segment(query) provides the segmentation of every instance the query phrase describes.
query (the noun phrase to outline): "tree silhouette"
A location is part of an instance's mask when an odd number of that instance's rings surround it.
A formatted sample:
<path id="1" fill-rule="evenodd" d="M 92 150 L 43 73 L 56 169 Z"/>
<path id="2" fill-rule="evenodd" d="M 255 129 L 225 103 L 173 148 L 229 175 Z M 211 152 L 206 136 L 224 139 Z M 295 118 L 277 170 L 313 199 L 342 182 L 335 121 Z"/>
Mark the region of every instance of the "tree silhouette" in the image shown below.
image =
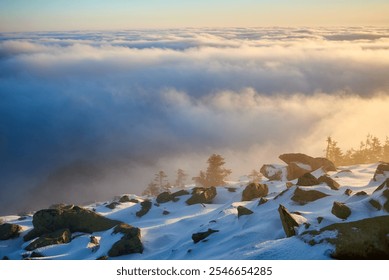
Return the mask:
<path id="1" fill-rule="evenodd" d="M 206 187 L 225 185 L 225 179 L 230 175 L 232 171 L 229 169 L 224 168 L 225 161 L 223 157 L 221 155 L 217 154 L 212 154 L 208 159 L 207 161 L 208 165 L 206 172 L 200 171 L 199 176 L 194 178 L 195 183 Z"/>
<path id="2" fill-rule="evenodd" d="M 185 170 L 179 169 L 177 171 L 177 178 L 175 184 L 175 186 L 180 188 L 184 188 L 185 184 L 185 182 L 188 176 L 187 175 L 184 171 Z"/>

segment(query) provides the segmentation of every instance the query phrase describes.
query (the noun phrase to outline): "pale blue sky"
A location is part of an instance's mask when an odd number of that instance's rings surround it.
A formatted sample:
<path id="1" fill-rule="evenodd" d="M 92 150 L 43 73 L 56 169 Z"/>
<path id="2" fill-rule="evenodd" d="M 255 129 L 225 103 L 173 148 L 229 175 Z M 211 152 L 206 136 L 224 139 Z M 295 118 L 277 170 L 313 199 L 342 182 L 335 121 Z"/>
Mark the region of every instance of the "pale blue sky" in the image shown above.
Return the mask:
<path id="1" fill-rule="evenodd" d="M 172 27 L 206 27 L 243 26 L 271 26 L 364 25 L 389 25 L 389 0 L 383 0 L 288 0 L 198 0 L 194 1 L 176 0 L 117 0 L 113 1 L 103 0 L 33 0 L 0 0 L 0 31 L 64 30 L 103 29 L 118 29 Z"/>

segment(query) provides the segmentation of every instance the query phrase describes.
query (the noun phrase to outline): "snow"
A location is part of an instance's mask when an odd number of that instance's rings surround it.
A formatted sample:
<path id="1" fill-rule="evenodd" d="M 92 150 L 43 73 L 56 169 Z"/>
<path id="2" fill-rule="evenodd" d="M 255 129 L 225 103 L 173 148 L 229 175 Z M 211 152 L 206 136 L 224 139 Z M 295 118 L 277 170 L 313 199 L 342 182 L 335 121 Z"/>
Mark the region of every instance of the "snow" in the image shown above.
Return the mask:
<path id="1" fill-rule="evenodd" d="M 368 201 L 373 198 L 383 203 L 385 202 L 378 192 L 372 193 L 384 180 L 372 181 L 377 164 L 369 164 L 344 167 L 353 171 L 344 173 L 330 172 L 329 175 L 341 185 L 340 190 L 333 190 L 324 184 L 310 187 L 300 187 L 304 189 L 314 189 L 330 195 L 305 205 L 299 205 L 291 200 L 296 186 L 287 189 L 284 181 L 261 181 L 269 187 L 268 203 L 258 205 L 259 199 L 242 202 L 241 197 L 247 182 L 229 182 L 229 185 L 217 187 L 217 195 L 212 204 L 199 204 L 188 206 L 185 202 L 191 195 L 179 196 L 179 201 L 156 204 L 152 197 L 153 206 L 145 216 L 138 218 L 135 213 L 140 210 L 140 204 L 129 202 L 120 204 L 114 209 L 109 209 L 102 203 L 83 206 L 89 209 L 95 208 L 96 212 L 109 218 L 121 221 L 141 229 L 144 252 L 140 254 L 132 254 L 111 259 L 147 260 L 178 259 L 285 259 L 330 259 L 330 252 L 334 249 L 331 244 L 323 243 L 313 246 L 308 245 L 300 236 L 286 238 L 279 216 L 278 209 L 280 204 L 284 205 L 301 226 L 296 230 L 300 234 L 308 230 L 317 230 L 334 223 L 345 222 L 332 214 L 331 209 L 334 201 L 346 203 L 353 212 L 346 222 L 388 214 L 383 210 L 377 211 Z M 112 234 L 112 229 L 91 234 L 73 233 L 71 243 L 48 246 L 34 250 L 44 255 L 43 259 L 94 259 L 105 256 L 114 243 L 121 238 L 122 234 Z M 22 225 L 21 237 L 0 242 L 0 258 L 21 259 L 30 253 L 23 249 L 32 241 L 24 242 L 22 238 L 32 227 L 32 216 L 27 216 L 21 221 L 19 216 L 0 217 L 6 222 Z M 192 234 L 209 229 L 219 230 L 197 244 L 192 241 Z M 237 218 L 237 206 L 244 206 L 255 213 Z M 101 242 L 98 246 L 89 242 L 92 234 Z M 368 195 L 355 197 L 354 193 L 364 190 Z M 350 197 L 343 192 L 348 188 L 354 192 Z M 129 196 L 142 201 L 147 197 Z M 163 215 L 164 210 L 170 211 L 169 215 Z M 231 187 L 235 188 L 235 192 L 228 191 Z M 318 175 L 323 172 L 319 170 L 314 174 Z M 319 224 L 318 216 L 323 219 Z M 187 186 L 188 191 L 194 186 Z M 333 231 L 327 235 L 335 235 Z"/>

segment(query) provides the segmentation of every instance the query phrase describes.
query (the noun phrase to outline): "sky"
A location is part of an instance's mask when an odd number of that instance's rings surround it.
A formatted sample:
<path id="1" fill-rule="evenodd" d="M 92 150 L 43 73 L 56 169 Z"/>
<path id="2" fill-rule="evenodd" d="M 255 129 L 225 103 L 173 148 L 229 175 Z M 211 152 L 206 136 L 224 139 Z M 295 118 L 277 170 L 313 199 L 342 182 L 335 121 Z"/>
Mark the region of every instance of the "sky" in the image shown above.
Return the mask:
<path id="1" fill-rule="evenodd" d="M 0 32 L 29 31 L 90 30 L 149 28 L 206 27 L 229 27 L 236 26 L 247 27 L 270 26 L 297 26 L 382 25 L 389 25 L 389 2 L 385 0 L 319 0 L 315 1 L 305 0 L 243 0 L 239 1 L 231 0 L 200 0 L 192 1 L 170 0 L 118 0 L 114 1 L 96 0 L 73 1 L 65 0 L 52 1 L 48 0 L 0 0 Z"/>

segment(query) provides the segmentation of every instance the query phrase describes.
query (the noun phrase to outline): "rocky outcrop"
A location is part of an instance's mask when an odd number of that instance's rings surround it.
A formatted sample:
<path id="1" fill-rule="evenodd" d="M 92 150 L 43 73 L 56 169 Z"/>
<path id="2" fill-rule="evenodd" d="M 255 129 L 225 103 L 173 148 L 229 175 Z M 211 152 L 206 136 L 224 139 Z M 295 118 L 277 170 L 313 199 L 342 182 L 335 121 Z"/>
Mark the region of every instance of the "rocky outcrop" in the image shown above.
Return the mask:
<path id="1" fill-rule="evenodd" d="M 5 223 L 0 225 L 0 240 L 7 240 L 9 239 L 18 237 L 21 230 L 22 229 L 21 226 L 14 224 Z"/>
<path id="2" fill-rule="evenodd" d="M 307 203 L 312 202 L 317 200 L 328 196 L 328 195 L 316 190 L 304 190 L 300 188 L 296 188 L 294 194 L 291 199 L 296 202 L 302 205 L 306 204 Z"/>
<path id="3" fill-rule="evenodd" d="M 250 215 L 254 213 L 254 212 L 247 208 L 243 206 L 239 206 L 237 207 L 238 215 L 238 219 L 241 216 L 246 215 Z"/>
<path id="4" fill-rule="evenodd" d="M 344 220 L 348 218 L 351 214 L 351 210 L 348 206 L 343 203 L 339 202 L 334 202 L 333 205 L 331 212 L 334 215 L 339 218 Z"/>
<path id="5" fill-rule="evenodd" d="M 143 253 L 144 248 L 140 238 L 141 238 L 141 232 L 139 228 L 130 226 L 130 225 L 124 223 L 117 225 L 114 229 L 112 234 L 117 234 L 119 233 L 124 235 L 120 240 L 113 244 L 112 248 L 108 252 L 108 257 L 114 257 L 136 253 Z"/>
<path id="6" fill-rule="evenodd" d="M 345 195 L 350 196 L 352 194 L 352 190 L 348 189 L 346 189 L 344 193 Z"/>
<path id="7" fill-rule="evenodd" d="M 282 180 L 283 178 L 283 173 L 285 169 L 284 167 L 278 167 L 274 165 L 268 164 L 266 164 L 261 167 L 260 172 L 263 176 L 270 180 L 274 181 L 275 180 Z"/>
<path id="8" fill-rule="evenodd" d="M 320 184 L 320 183 L 316 177 L 309 173 L 305 173 L 304 175 L 298 178 L 298 180 L 297 185 L 302 186 L 312 186 Z"/>
<path id="9" fill-rule="evenodd" d="M 314 158 L 305 154 L 299 153 L 290 153 L 286 154 L 283 154 L 278 157 L 287 164 L 294 163 L 299 163 L 311 167 L 311 171 L 321 168 L 326 172 L 331 171 L 335 171 L 337 170 L 334 164 L 329 160 L 325 158 L 321 158 L 321 157 Z"/>
<path id="10" fill-rule="evenodd" d="M 140 210 L 136 212 L 136 216 L 139 217 L 141 217 L 147 214 L 151 208 L 152 206 L 152 202 L 148 200 L 146 200 L 139 203 L 141 204 L 141 208 Z"/>
<path id="11" fill-rule="evenodd" d="M 389 174 L 389 163 L 380 163 L 377 167 L 375 172 L 373 176 L 373 181 L 377 181 L 380 178 L 388 178 Z"/>
<path id="12" fill-rule="evenodd" d="M 369 201 L 370 205 L 374 207 L 375 209 L 379 211 L 380 209 L 381 211 L 382 207 L 379 201 L 378 201 L 374 199 L 370 199 Z"/>
<path id="13" fill-rule="evenodd" d="M 208 231 L 204 232 L 200 232 L 192 234 L 192 240 L 195 242 L 193 243 L 197 243 L 203 240 L 209 236 L 210 235 L 214 233 L 219 232 L 219 230 L 208 229 Z"/>
<path id="14" fill-rule="evenodd" d="M 338 190 L 340 188 L 340 184 L 338 183 L 333 179 L 329 176 L 327 175 L 323 175 L 318 178 L 318 182 L 320 183 L 324 183 L 328 186 L 333 190 Z"/>
<path id="15" fill-rule="evenodd" d="M 303 175 L 312 171 L 312 169 L 310 166 L 306 166 L 298 163 L 296 162 L 290 162 L 287 167 L 287 179 L 289 180 L 293 180 L 302 176 Z"/>
<path id="16" fill-rule="evenodd" d="M 84 232 L 89 233 L 101 231 L 104 231 L 111 228 L 120 223 L 119 221 L 109 219 L 92 211 L 76 206 L 72 205 L 56 209 L 44 209 L 37 212 L 33 215 L 33 220 L 32 222 L 34 227 L 24 238 L 25 242 L 46 233 L 52 233 L 61 229 L 69 229 L 70 232 Z"/>
<path id="17" fill-rule="evenodd" d="M 258 204 L 259 205 L 257 206 L 262 205 L 268 202 L 268 199 L 267 199 L 263 197 L 259 200 Z"/>
<path id="18" fill-rule="evenodd" d="M 159 194 L 156 199 L 157 203 L 166 203 L 173 200 L 173 197 L 170 192 L 163 192 Z"/>
<path id="19" fill-rule="evenodd" d="M 252 183 L 248 184 L 242 193 L 242 201 L 250 201 L 253 199 L 263 197 L 267 195 L 269 191 L 267 185 L 265 184 L 255 183 Z"/>
<path id="20" fill-rule="evenodd" d="M 176 198 L 182 196 L 191 194 L 186 190 L 179 190 L 179 191 L 172 193 L 173 198 Z"/>
<path id="21" fill-rule="evenodd" d="M 192 189 L 192 196 L 185 202 L 189 205 L 204 203 L 204 204 L 209 203 L 211 203 L 214 198 L 215 198 L 217 194 L 216 189 L 215 187 L 203 188 L 205 187 L 197 187 Z"/>
<path id="22" fill-rule="evenodd" d="M 378 216 L 380 217 L 369 218 L 357 221 L 333 224 L 325 227 L 319 231 L 312 231 L 305 233 L 302 237 L 312 245 L 324 242 L 328 242 L 335 245 L 335 250 L 332 254 L 332 257 L 338 259 L 347 259 L 352 260 L 361 259 L 366 260 L 370 259 L 374 260 L 379 259 L 389 259 L 389 241 L 388 237 L 389 233 L 389 216 Z"/>
<path id="23" fill-rule="evenodd" d="M 283 228 L 287 237 L 290 237 L 296 235 L 296 232 L 295 227 L 298 227 L 299 225 L 298 223 L 289 212 L 283 205 L 280 205 L 278 209 Z"/>
<path id="24" fill-rule="evenodd" d="M 44 234 L 29 244 L 25 249 L 25 250 L 30 251 L 32 251 L 38 248 L 45 247 L 45 246 L 62 244 L 69 243 L 71 240 L 71 233 L 69 229 L 61 229 L 50 233 Z"/>

